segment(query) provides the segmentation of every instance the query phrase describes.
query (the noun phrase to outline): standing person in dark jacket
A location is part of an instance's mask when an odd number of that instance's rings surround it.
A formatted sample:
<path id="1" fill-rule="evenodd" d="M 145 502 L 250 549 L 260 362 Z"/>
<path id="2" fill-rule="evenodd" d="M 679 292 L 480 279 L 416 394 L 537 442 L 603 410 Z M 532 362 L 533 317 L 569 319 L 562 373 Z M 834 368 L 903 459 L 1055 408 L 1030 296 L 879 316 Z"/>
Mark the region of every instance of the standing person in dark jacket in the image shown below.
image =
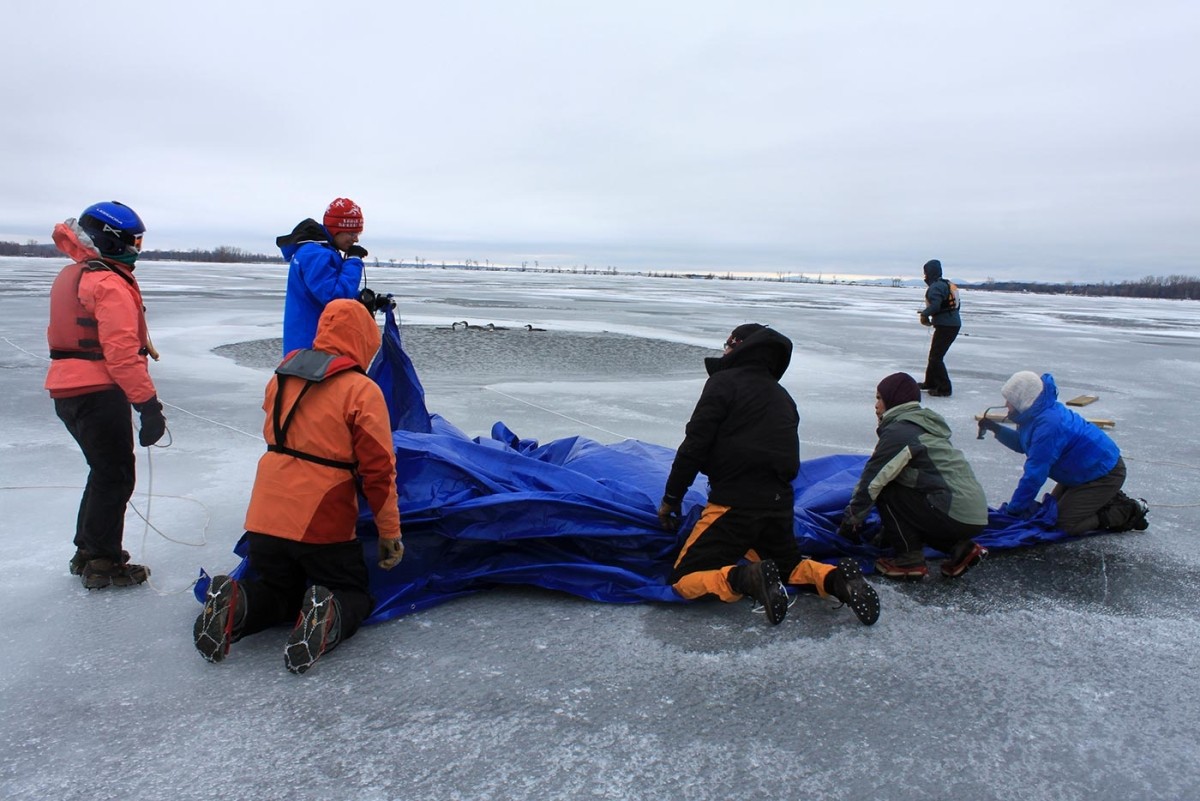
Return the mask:
<path id="1" fill-rule="evenodd" d="M 57 414 L 79 446 L 90 469 L 78 512 L 74 541 L 76 551 L 69 564 L 71 574 L 80 576 L 84 587 L 132 586 L 147 581 L 149 568 L 129 562 L 129 554 L 122 549 L 125 510 L 136 483 L 130 406 L 140 414 L 139 443 L 145 447 L 155 444 L 166 432 L 166 422 L 148 368 L 148 357 L 158 359 L 149 338 L 140 288 L 133 273 L 145 229 L 140 217 L 129 207 L 114 201 L 94 204 L 83 211 L 78 220 L 70 219 L 55 226 L 52 237 L 59 250 L 75 261 L 60 272 L 51 289 L 48 339 L 51 361 L 45 382 Z"/>
<path id="2" fill-rule="evenodd" d="M 920 391 L 915 379 L 905 373 L 895 373 L 883 379 L 877 387 L 875 409 L 879 421 L 878 442 L 856 485 L 839 530 L 840 535 L 857 542 L 861 525 L 874 505 L 878 509 L 882 522 L 883 545 L 894 550 L 895 556 L 878 558 L 875 568 L 886 577 L 920 580 L 928 574 L 923 549 L 927 544 L 949 555 L 940 568 L 944 576 L 954 578 L 962 575 L 988 553 L 972 539 L 982 532 L 989 519 L 985 494 L 963 454 L 951 445 L 949 424 L 938 413 L 920 406 Z"/>
<path id="3" fill-rule="evenodd" d="M 922 325 L 933 327 L 933 331 L 924 382 L 919 386 L 932 396 L 947 397 L 952 396 L 952 384 L 944 362 L 946 354 L 959 334 L 962 325 L 960 312 L 949 282 L 943 278 L 942 265 L 938 259 L 927 261 L 923 268 L 927 289 L 925 295 L 926 306 L 918 312 Z"/>
<path id="4" fill-rule="evenodd" d="M 362 209 L 349 198 L 335 198 L 324 212 L 323 225 L 310 218 L 299 223 L 290 234 L 278 237 L 276 241 L 284 258 L 290 261 L 285 301 L 283 331 L 283 351 L 285 355 L 297 349 L 311 348 L 320 317 L 326 305 L 332 300 L 359 298 L 364 269 L 363 259 L 369 252 L 357 243 L 364 227 Z"/>
<path id="5" fill-rule="evenodd" d="M 686 429 L 686 436 L 675 457 L 658 514 L 664 529 L 677 531 L 683 496 L 701 471 L 709 478 L 709 494 L 706 506 L 679 553 L 669 580 L 681 597 L 692 599 L 712 596 L 729 603 L 749 594 L 763 606 L 770 624 L 779 624 L 787 614 L 788 600 L 781 578 L 803 590 L 834 597 L 849 605 L 863 624 L 872 625 L 879 616 L 879 600 L 853 559 L 843 559 L 836 568 L 803 557 L 795 540 L 793 481 L 799 469 L 798 413 L 793 399 L 779 383 L 790 362 L 792 342 L 784 336 L 760 324 L 750 323 L 736 327 L 725 342 L 723 357 L 705 359 L 709 377 Z M 758 560 L 740 564 L 752 549 Z"/>
<path id="6" fill-rule="evenodd" d="M 1024 517 L 1032 512 L 1037 496 L 1047 477 L 1057 482 L 1051 494 L 1057 501 L 1057 527 L 1070 535 L 1099 530 L 1115 532 L 1147 529 L 1147 507 L 1144 502 L 1129 497 L 1121 490 L 1127 474 L 1117 445 L 1106 433 L 1058 401 L 1053 375 L 1022 371 L 1013 375 L 1002 388 L 1010 420 L 1016 423 L 1016 431 L 986 418 L 979 423 L 981 431 L 992 431 L 997 439 L 1008 448 L 1026 456 L 1023 474 L 1011 498 L 1002 509 L 1007 514 Z"/>

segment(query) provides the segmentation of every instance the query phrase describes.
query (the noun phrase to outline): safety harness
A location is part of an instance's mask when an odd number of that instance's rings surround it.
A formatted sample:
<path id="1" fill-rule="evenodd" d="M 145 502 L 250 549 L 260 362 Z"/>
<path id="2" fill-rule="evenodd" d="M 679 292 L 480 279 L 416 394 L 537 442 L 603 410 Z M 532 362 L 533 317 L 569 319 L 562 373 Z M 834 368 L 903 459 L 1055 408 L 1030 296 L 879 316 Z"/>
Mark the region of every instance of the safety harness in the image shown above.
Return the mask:
<path id="1" fill-rule="evenodd" d="M 338 373 L 349 371 L 365 372 L 352 358 L 310 349 L 302 349 L 294 352 L 283 361 L 275 371 L 278 378 L 278 386 L 274 401 L 272 420 L 275 443 L 267 446 L 268 451 L 287 455 L 322 465 L 357 472 L 357 462 L 349 462 L 331 459 L 291 448 L 286 445 L 286 436 L 294 416 L 303 398 L 311 387 Z M 283 388 L 288 378 L 293 377 L 306 381 L 293 404 L 281 422 Z"/>

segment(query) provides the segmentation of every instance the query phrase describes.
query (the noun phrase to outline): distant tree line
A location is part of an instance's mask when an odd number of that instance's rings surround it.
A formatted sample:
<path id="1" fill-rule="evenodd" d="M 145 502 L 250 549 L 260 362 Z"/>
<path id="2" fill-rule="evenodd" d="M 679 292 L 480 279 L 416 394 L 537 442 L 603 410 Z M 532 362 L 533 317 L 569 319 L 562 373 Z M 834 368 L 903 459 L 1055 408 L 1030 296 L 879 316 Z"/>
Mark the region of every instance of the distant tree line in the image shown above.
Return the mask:
<path id="1" fill-rule="evenodd" d="M 1193 300 L 1200 299 L 1200 278 L 1193 276 L 1174 275 L 1163 277 L 1148 276 L 1136 281 L 1088 283 L 1042 283 L 990 280 L 979 284 L 962 284 L 974 290 L 1009 291 L 1045 294 L 1065 294 L 1069 295 L 1180 299 Z"/>
<path id="2" fill-rule="evenodd" d="M 140 260 L 159 260 L 188 261 L 202 263 L 261 263 L 282 261 L 280 256 L 251 253 L 235 247 L 220 246 L 210 250 L 143 250 L 139 256 Z M 59 258 L 63 256 L 54 244 L 42 244 L 32 241 L 23 244 L 12 242 L 0 241 L 0 256 L 50 257 Z"/>

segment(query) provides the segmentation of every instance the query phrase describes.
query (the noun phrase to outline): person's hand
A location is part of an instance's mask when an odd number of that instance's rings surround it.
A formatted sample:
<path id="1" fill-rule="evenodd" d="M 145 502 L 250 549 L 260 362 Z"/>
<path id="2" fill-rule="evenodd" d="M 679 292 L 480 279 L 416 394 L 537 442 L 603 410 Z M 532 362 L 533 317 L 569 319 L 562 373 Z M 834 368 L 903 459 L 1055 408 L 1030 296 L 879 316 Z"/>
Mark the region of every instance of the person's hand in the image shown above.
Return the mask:
<path id="1" fill-rule="evenodd" d="M 380 311 L 395 307 L 395 302 L 392 295 L 378 295 L 369 288 L 365 287 L 359 293 L 358 300 L 373 314 Z"/>
<path id="2" fill-rule="evenodd" d="M 385 570 L 390 570 L 401 562 L 404 552 L 404 546 L 400 538 L 390 539 L 385 539 L 381 537 L 378 541 L 378 566 Z"/>
<path id="3" fill-rule="evenodd" d="M 982 439 L 984 433 L 990 431 L 994 437 L 1001 428 L 1000 422 L 985 417 L 978 422 L 979 439 Z"/>
<path id="4" fill-rule="evenodd" d="M 140 421 L 139 442 L 141 446 L 148 447 L 158 442 L 164 435 L 166 428 L 166 421 L 162 411 L 162 406 L 155 395 L 145 402 L 133 404 L 134 409 L 139 413 Z"/>
<path id="5" fill-rule="evenodd" d="M 353 244 L 347 249 L 346 253 L 348 257 L 364 258 L 368 256 L 368 250 L 357 244 Z"/>
<path id="6" fill-rule="evenodd" d="M 657 510 L 657 514 L 661 527 L 668 532 L 676 532 L 680 524 L 680 512 L 681 508 L 679 503 L 671 503 L 664 499 Z"/>
<path id="7" fill-rule="evenodd" d="M 931 319 L 923 312 L 918 312 L 921 324 L 924 326 L 931 326 L 932 324 Z"/>
<path id="8" fill-rule="evenodd" d="M 861 526 L 853 521 L 852 517 L 849 513 L 845 513 L 837 531 L 838 536 L 850 542 L 856 543 L 861 542 Z"/>
<path id="9" fill-rule="evenodd" d="M 1013 507 L 1009 502 L 1005 502 L 1000 505 L 997 511 L 1001 514 L 1022 519 L 1027 519 L 1032 516 L 1034 510 L 1031 506 L 1019 507 Z"/>

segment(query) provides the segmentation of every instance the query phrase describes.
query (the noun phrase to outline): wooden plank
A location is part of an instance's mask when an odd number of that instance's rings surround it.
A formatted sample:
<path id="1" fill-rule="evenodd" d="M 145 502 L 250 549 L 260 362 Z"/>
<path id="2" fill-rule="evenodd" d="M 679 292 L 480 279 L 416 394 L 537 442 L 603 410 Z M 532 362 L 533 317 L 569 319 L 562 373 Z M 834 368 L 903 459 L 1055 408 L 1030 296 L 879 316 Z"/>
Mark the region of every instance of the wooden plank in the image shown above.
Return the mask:
<path id="1" fill-rule="evenodd" d="M 1081 395 L 1064 402 L 1068 406 L 1083 407 L 1099 400 L 1099 396 L 1093 395 Z"/>
<path id="2" fill-rule="evenodd" d="M 1104 429 L 1110 429 L 1115 427 L 1115 421 L 1110 419 L 1088 419 L 1089 422 L 1098 427 Z"/>
<path id="3" fill-rule="evenodd" d="M 976 421 L 980 421 L 985 418 L 991 420 L 999 422 L 1008 422 L 1007 412 L 1003 410 L 998 411 L 989 411 L 985 414 L 977 414 L 973 417 Z"/>

